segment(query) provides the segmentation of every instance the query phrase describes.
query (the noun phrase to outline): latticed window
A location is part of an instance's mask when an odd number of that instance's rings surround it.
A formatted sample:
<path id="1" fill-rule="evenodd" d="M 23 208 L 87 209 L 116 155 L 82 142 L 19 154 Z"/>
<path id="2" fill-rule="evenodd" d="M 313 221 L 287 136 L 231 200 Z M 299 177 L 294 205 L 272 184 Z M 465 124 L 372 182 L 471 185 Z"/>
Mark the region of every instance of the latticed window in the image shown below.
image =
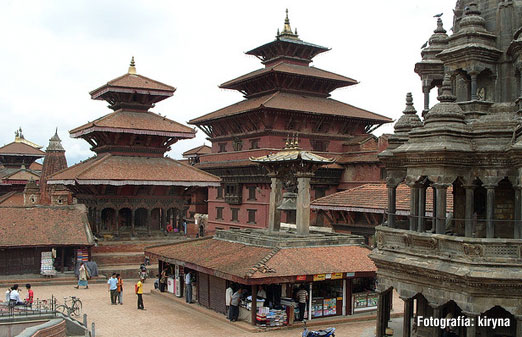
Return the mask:
<path id="1" fill-rule="evenodd" d="M 231 220 L 231 221 L 235 221 L 237 222 L 239 221 L 238 216 L 239 212 L 239 208 L 231 208 L 232 215 Z"/>
<path id="2" fill-rule="evenodd" d="M 251 224 L 255 224 L 256 222 L 256 210 L 254 209 L 248 209 L 248 223 Z"/>
<path id="3" fill-rule="evenodd" d="M 216 207 L 216 220 L 223 220 L 223 207 Z"/>
<path id="4" fill-rule="evenodd" d="M 219 148 L 218 152 L 226 152 L 226 143 L 220 143 L 218 144 Z"/>
<path id="5" fill-rule="evenodd" d="M 216 199 L 223 199 L 223 188 L 224 187 L 220 186 L 218 187 L 217 188 L 217 192 Z"/>
<path id="6" fill-rule="evenodd" d="M 248 196 L 248 200 L 257 200 L 256 197 L 256 186 L 249 186 L 248 189 L 249 192 Z"/>

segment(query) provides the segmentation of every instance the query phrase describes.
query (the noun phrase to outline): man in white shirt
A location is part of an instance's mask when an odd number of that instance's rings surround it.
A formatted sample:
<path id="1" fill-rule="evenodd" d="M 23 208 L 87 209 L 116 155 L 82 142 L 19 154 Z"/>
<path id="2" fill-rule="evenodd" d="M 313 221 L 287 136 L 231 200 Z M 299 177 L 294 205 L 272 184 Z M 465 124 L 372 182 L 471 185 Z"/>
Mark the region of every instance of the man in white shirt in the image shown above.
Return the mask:
<path id="1" fill-rule="evenodd" d="M 10 299 L 10 303 L 11 302 L 15 305 L 22 305 L 25 303 L 20 300 L 20 298 L 18 288 L 18 284 L 15 284 L 11 289 L 11 291 L 9 295 Z"/>
<path id="2" fill-rule="evenodd" d="M 226 311 L 226 315 L 228 315 L 230 306 L 231 298 L 233 294 L 233 290 L 231 286 L 229 286 L 226 290 L 225 296 Z"/>

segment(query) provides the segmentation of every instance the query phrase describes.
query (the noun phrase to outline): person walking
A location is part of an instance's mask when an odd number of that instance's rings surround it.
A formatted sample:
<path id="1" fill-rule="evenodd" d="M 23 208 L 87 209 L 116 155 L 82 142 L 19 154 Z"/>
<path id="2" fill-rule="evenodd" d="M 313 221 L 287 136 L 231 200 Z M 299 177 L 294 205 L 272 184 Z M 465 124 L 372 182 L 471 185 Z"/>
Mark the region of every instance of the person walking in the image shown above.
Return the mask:
<path id="1" fill-rule="evenodd" d="M 298 292 L 296 294 L 297 300 L 298 298 L 299 317 L 299 321 L 303 321 L 304 317 L 304 313 L 306 308 L 307 298 L 308 300 L 308 294 L 303 285 L 301 285 Z"/>
<path id="2" fill-rule="evenodd" d="M 186 303 L 191 303 L 192 301 L 192 276 L 191 272 L 187 272 L 185 275 L 185 291 Z"/>
<path id="3" fill-rule="evenodd" d="M 138 281 L 136 285 L 137 303 L 137 309 L 141 310 L 145 310 L 142 297 L 143 293 L 143 285 L 144 279 L 142 278 Z"/>
<path id="4" fill-rule="evenodd" d="M 117 296 L 118 302 L 121 306 L 123 303 L 123 281 L 119 274 L 116 275 L 117 281 Z"/>
<path id="5" fill-rule="evenodd" d="M 243 289 L 239 288 L 232 296 L 231 299 L 229 311 L 229 319 L 232 323 L 233 322 L 237 321 L 239 314 L 239 304 L 241 297 Z"/>
<path id="6" fill-rule="evenodd" d="M 114 305 L 118 304 L 116 302 L 116 300 L 118 295 L 117 290 L 117 283 L 118 281 L 116 277 L 116 273 L 113 273 L 111 277 L 108 281 L 107 283 L 108 285 L 108 290 L 110 293 L 111 304 Z"/>
<path id="7" fill-rule="evenodd" d="M 167 278 L 166 269 L 163 269 L 163 271 L 161 273 L 159 281 L 159 286 L 160 292 L 165 292 L 165 291 L 167 284 Z"/>
<path id="8" fill-rule="evenodd" d="M 81 286 L 85 286 L 85 289 L 88 289 L 88 279 L 89 275 L 87 270 L 83 262 L 81 262 L 79 270 L 78 281 L 78 283 L 76 287 L 74 288 L 78 289 L 80 285 Z"/>

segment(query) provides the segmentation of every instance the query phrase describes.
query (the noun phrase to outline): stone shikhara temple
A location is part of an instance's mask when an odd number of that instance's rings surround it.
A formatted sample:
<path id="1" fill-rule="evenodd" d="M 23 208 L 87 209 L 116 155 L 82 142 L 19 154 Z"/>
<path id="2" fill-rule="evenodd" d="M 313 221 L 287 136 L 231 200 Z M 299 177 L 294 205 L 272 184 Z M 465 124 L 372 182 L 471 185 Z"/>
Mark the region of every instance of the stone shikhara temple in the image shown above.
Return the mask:
<path id="1" fill-rule="evenodd" d="M 387 169 L 388 203 L 387 223 L 376 228 L 377 249 L 370 254 L 378 268 L 379 307 L 378 311 L 377 336 L 384 336 L 388 325 L 392 289 L 396 290 L 404 301 L 404 336 L 441 336 L 441 328 L 418 325 L 415 318 L 420 316 L 438 318 L 465 316 L 473 320 L 474 326 L 456 328 L 457 336 L 522 336 L 522 61 L 522 4 L 518 1 L 483 1 L 458 1 L 454 11 L 453 34 L 447 35 L 440 20 L 427 48 L 422 51 L 422 59 L 414 69 L 420 75 L 425 93 L 423 119 L 418 117 L 409 94 L 404 113 L 395 126 L 395 134 L 389 138 L 389 148 L 379 156 Z M 407 221 L 397 221 L 395 204 L 396 186 L 405 181 L 411 190 L 410 215 Z M 505 318 L 510 326 L 478 326 L 478 318 Z M 426 217 L 426 189 L 430 185 L 434 190 L 434 216 Z M 452 214 L 448 214 L 446 207 L 446 194 L 452 186 L 454 205 Z M 439 88 L 438 103 L 429 109 L 429 90 Z"/>

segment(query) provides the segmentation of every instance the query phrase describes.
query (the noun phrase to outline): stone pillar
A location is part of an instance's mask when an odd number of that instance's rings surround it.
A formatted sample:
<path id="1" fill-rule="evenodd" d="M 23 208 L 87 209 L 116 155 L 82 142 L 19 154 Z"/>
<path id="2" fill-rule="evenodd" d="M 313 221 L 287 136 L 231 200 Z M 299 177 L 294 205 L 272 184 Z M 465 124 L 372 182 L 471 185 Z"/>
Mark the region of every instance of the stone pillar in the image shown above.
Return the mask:
<path id="1" fill-rule="evenodd" d="M 434 233 L 435 233 L 436 229 L 436 215 L 437 205 L 436 190 L 434 186 L 432 184 L 432 225 L 431 232 Z"/>
<path id="2" fill-rule="evenodd" d="M 388 226 L 392 228 L 396 227 L 396 192 L 397 185 L 391 184 L 387 184 L 388 194 Z"/>
<path id="3" fill-rule="evenodd" d="M 485 187 L 487 191 L 486 210 L 486 238 L 494 238 L 495 234 L 494 213 L 494 211 L 495 189 L 496 185 L 484 185 L 484 189 Z"/>
<path id="4" fill-rule="evenodd" d="M 441 335 L 441 331 L 442 331 L 439 326 L 436 326 L 432 327 L 432 337 L 440 337 Z M 440 318 L 441 314 L 441 311 L 439 307 L 435 308 L 433 308 L 433 313 L 432 317 L 435 319 L 436 318 Z"/>
<path id="5" fill-rule="evenodd" d="M 409 230 L 414 232 L 417 228 L 418 218 L 418 208 L 419 204 L 418 200 L 419 194 L 419 187 L 420 185 L 416 182 L 407 185 L 410 187 L 410 207 L 409 226 Z"/>
<path id="6" fill-rule="evenodd" d="M 298 235 L 309 235 L 310 211 L 310 182 L 312 174 L 306 173 L 297 173 L 298 189 L 298 194 L 296 202 L 296 227 Z"/>
<path id="7" fill-rule="evenodd" d="M 147 209 L 147 216 L 146 223 L 147 235 L 150 236 L 151 236 L 151 229 L 152 213 L 152 209 Z"/>
<path id="8" fill-rule="evenodd" d="M 269 231 L 279 231 L 280 227 L 281 211 L 276 208 L 281 204 L 282 196 L 282 189 L 283 185 L 281 180 L 272 174 L 271 179 L 271 186 L 269 206 Z"/>
<path id="9" fill-rule="evenodd" d="M 425 226 L 425 222 L 426 198 L 426 186 L 422 186 L 419 188 L 418 207 L 418 214 L 417 231 L 422 233 L 426 230 Z"/>
<path id="10" fill-rule="evenodd" d="M 424 100 L 424 108 L 422 112 L 422 116 L 425 117 L 425 116 L 429 110 L 429 97 L 431 88 L 428 86 L 423 86 Z"/>
<path id="11" fill-rule="evenodd" d="M 472 237 L 473 235 L 473 222 L 474 200 L 474 185 L 464 185 L 466 195 L 465 204 L 465 237 Z"/>
<path id="12" fill-rule="evenodd" d="M 411 320 L 413 312 L 413 298 L 408 298 L 410 299 L 403 299 L 404 303 L 403 324 L 403 337 L 410 337 L 411 335 Z"/>
<path id="13" fill-rule="evenodd" d="M 432 184 L 436 191 L 436 225 L 435 230 L 436 228 L 435 234 L 445 234 L 446 228 L 445 229 L 446 223 L 446 207 L 447 189 L 451 184 L 442 184 L 436 183 L 438 184 Z"/>
<path id="14" fill-rule="evenodd" d="M 135 214 L 136 210 L 132 208 L 131 209 L 131 217 L 130 222 L 131 220 L 131 236 L 132 238 L 135 234 Z"/>
<path id="15" fill-rule="evenodd" d="M 472 73 L 470 74 L 471 80 L 471 100 L 476 100 L 477 98 L 477 75 L 476 73 Z"/>
<path id="16" fill-rule="evenodd" d="M 515 336 L 518 337 L 522 337 L 522 315 L 515 315 L 516 323 L 516 332 Z"/>
<path id="17" fill-rule="evenodd" d="M 520 185 L 516 185 L 514 186 L 515 192 L 515 199 L 514 230 L 514 234 L 513 238 L 516 239 L 522 239 L 522 203 L 521 205 L 522 199 L 522 186 Z"/>
<path id="18" fill-rule="evenodd" d="M 477 317 L 480 316 L 476 313 L 467 312 L 463 311 L 462 313 L 466 315 L 471 321 L 472 326 L 466 327 L 466 337 L 476 337 L 476 327 L 478 323 L 477 321 Z"/>

